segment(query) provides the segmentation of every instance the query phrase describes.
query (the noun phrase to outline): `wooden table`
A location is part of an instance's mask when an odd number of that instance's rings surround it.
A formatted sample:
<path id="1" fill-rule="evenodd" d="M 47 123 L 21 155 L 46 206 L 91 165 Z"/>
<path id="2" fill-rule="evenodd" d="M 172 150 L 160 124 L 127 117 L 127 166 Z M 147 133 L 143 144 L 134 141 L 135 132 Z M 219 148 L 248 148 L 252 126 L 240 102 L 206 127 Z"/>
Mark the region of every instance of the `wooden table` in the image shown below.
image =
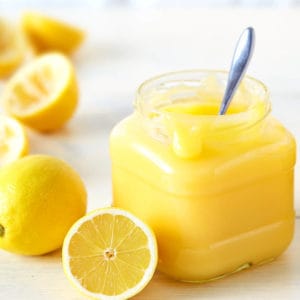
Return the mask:
<path id="1" fill-rule="evenodd" d="M 89 34 L 86 43 L 74 58 L 81 90 L 80 106 L 77 114 L 67 127 L 57 133 L 45 135 L 30 132 L 31 153 L 47 153 L 65 159 L 79 171 L 87 186 L 89 197 L 89 210 L 97 207 L 110 205 L 111 201 L 110 178 L 110 162 L 108 152 L 108 139 L 110 130 L 114 124 L 132 110 L 131 105 L 137 86 L 144 80 L 156 74 L 173 70 L 196 68 L 228 69 L 236 39 L 244 27 L 251 25 L 255 27 L 257 34 L 256 50 L 248 73 L 262 80 L 268 85 L 272 96 L 273 112 L 300 140 L 300 34 L 300 10 L 249 10 L 227 9 L 210 10 L 206 9 L 145 11 L 113 10 L 97 11 L 83 7 L 66 10 L 51 9 L 47 12 L 85 27 Z M 202 285 L 184 284 L 172 281 L 157 273 L 147 288 L 134 299 L 300 299 L 300 181 L 298 164 L 296 168 L 295 193 L 295 205 L 297 214 L 295 239 L 289 249 L 273 263 L 240 273 L 218 281 Z M 69 285 L 62 271 L 60 251 L 39 257 L 23 257 L 0 251 L 0 300 L 42 300 L 65 299 L 79 300 L 84 298 Z M 20 8 L 5 11 L 7 16 L 16 18 Z"/>

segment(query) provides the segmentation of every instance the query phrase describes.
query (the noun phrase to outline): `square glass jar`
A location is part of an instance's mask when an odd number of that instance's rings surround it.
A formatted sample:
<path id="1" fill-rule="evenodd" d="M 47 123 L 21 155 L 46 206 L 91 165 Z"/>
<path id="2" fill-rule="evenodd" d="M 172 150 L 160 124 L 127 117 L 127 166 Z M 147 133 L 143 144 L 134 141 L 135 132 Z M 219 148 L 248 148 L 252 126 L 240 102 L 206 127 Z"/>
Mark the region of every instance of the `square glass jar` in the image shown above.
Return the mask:
<path id="1" fill-rule="evenodd" d="M 220 71 L 191 70 L 164 74 L 149 80 L 142 84 L 138 90 L 133 113 L 115 126 L 111 134 L 110 145 L 112 167 L 113 205 L 130 211 L 147 223 L 154 231 L 158 240 L 159 254 L 159 270 L 178 280 L 194 282 L 201 282 L 215 279 L 251 266 L 273 260 L 285 250 L 292 240 L 294 228 L 293 183 L 296 147 L 295 140 L 288 130 L 270 114 L 269 94 L 267 88 L 258 80 L 248 77 L 244 79 L 237 92 L 226 115 L 219 116 L 218 113 L 228 73 Z"/>

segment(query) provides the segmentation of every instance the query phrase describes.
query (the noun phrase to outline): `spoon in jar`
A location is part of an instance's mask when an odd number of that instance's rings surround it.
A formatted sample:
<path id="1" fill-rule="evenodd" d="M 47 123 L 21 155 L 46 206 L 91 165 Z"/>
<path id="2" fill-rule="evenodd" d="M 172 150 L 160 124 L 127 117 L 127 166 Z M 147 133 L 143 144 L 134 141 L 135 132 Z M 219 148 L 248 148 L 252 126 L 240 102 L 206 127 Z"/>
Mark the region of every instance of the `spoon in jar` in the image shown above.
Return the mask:
<path id="1" fill-rule="evenodd" d="M 254 49 L 254 45 L 255 35 L 253 27 L 249 27 L 244 30 L 239 39 L 237 43 L 235 51 L 233 57 L 229 73 L 225 93 L 223 97 L 219 113 L 220 116 L 225 114 L 241 80 L 245 73 L 252 55 Z"/>

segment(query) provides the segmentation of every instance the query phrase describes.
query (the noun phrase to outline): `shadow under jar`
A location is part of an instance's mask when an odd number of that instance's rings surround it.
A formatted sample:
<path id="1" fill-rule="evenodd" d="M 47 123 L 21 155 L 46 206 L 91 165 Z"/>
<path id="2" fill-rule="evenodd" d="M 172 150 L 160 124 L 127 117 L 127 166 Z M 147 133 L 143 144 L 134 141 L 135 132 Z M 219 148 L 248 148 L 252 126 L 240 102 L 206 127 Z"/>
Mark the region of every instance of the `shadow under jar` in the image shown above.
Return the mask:
<path id="1" fill-rule="evenodd" d="M 159 270 L 178 280 L 196 282 L 203 282 L 221 277 L 256 264 L 260 264 L 274 259 L 284 251 L 292 240 L 294 228 L 293 185 L 296 146 L 293 136 L 270 113 L 269 95 L 267 89 L 261 82 L 249 77 L 244 79 L 231 103 L 228 112 L 220 117 L 218 113 L 228 74 L 221 71 L 194 70 L 177 72 L 162 75 L 146 81 L 138 88 L 134 112 L 115 126 L 110 136 L 110 151 L 112 163 L 113 205 L 130 211 L 151 226 L 157 236 L 159 251 Z"/>

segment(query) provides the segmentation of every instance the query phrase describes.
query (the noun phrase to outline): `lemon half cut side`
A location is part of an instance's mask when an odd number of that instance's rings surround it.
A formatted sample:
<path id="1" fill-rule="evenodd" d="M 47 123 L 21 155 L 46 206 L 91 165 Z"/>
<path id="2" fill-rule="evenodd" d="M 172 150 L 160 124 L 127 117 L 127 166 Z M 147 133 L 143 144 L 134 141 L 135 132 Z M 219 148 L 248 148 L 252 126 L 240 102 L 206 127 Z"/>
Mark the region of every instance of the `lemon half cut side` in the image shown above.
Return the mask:
<path id="1" fill-rule="evenodd" d="M 73 285 L 84 294 L 95 299 L 108 299 L 112 300 L 123 299 L 127 299 L 135 295 L 145 287 L 153 276 L 157 263 L 157 243 L 153 232 L 148 226 L 130 213 L 121 209 L 113 208 L 105 208 L 94 211 L 77 221 L 70 229 L 64 241 L 63 248 L 63 264 L 66 275 Z"/>
<path id="2" fill-rule="evenodd" d="M 4 107 L 8 114 L 14 117 L 20 121 L 33 128 L 40 131 L 53 131 L 63 126 L 72 116 L 77 106 L 78 100 L 78 88 L 74 69 L 69 59 L 62 54 L 54 52 L 40 56 L 17 71 L 10 79 L 4 88 L 2 99 Z"/>
<path id="3" fill-rule="evenodd" d="M 27 135 L 24 128 L 22 124 L 21 124 L 16 120 L 7 116 L 0 116 L 0 167 L 1 167 L 18 159 L 27 154 L 29 149 L 29 144 Z"/>

